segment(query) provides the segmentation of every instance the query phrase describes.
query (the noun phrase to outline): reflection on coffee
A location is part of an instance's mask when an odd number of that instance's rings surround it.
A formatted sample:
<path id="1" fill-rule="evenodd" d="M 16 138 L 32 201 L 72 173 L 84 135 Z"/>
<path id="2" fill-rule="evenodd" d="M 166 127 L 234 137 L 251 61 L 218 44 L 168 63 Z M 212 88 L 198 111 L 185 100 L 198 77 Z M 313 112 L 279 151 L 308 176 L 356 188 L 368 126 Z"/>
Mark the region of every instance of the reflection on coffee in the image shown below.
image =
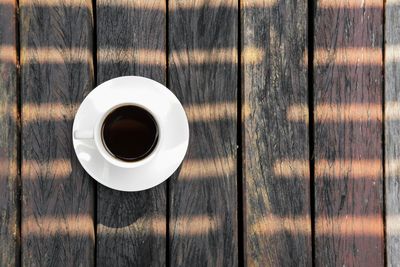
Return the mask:
<path id="1" fill-rule="evenodd" d="M 102 134 L 103 142 L 109 153 L 115 157 L 124 161 L 132 162 L 140 160 L 149 155 L 154 149 L 158 141 L 158 127 L 154 118 L 148 111 L 140 107 L 132 105 L 126 105 L 117 108 L 110 113 L 104 120 L 102 128 Z"/>

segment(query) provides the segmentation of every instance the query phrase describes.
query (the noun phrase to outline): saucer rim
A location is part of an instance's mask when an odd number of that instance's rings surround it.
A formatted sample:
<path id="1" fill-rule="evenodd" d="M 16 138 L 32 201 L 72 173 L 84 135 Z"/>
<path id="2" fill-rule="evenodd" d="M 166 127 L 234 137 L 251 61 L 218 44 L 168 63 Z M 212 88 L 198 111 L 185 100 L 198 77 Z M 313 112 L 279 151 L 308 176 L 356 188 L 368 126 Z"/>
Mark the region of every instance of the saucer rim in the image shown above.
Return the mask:
<path id="1" fill-rule="evenodd" d="M 76 121 L 79 120 L 80 109 L 85 104 L 85 100 L 96 90 L 109 90 L 112 83 L 112 81 L 123 79 L 128 82 L 133 83 L 138 79 L 143 79 L 153 87 L 157 88 L 157 90 L 167 90 L 169 94 L 169 101 L 165 101 L 166 105 L 169 105 L 175 101 L 177 101 L 180 105 L 180 111 L 182 109 L 185 121 L 181 120 L 185 127 L 185 136 L 187 137 L 182 143 L 184 146 L 184 151 L 182 148 L 181 156 L 171 163 L 170 165 L 177 165 L 169 168 L 173 170 L 162 175 L 158 173 L 158 177 L 152 179 L 153 182 L 148 183 L 144 186 L 139 182 L 134 182 L 121 186 L 116 183 L 108 183 L 106 179 L 103 178 L 104 175 L 94 175 L 93 170 L 78 157 L 76 139 L 72 133 L 73 146 L 75 154 L 80 164 L 83 168 L 90 176 L 93 179 L 102 185 L 111 189 L 124 192 L 134 192 L 143 191 L 158 186 L 172 176 L 176 170 L 180 167 L 187 153 L 188 149 L 190 135 L 187 115 L 182 104 L 176 96 L 164 85 L 158 82 L 148 78 L 140 76 L 121 76 L 109 80 L 95 87 L 85 98 L 81 103 L 74 117 L 72 132 L 75 130 Z M 148 165 L 150 167 L 157 165 L 157 161 L 161 159 L 158 153 L 151 158 L 152 159 L 139 166 L 144 166 Z M 124 175 L 135 175 L 135 168 L 124 168 L 120 167 L 119 172 L 124 172 Z M 109 162 L 101 155 L 102 160 L 101 163 L 115 166 Z M 139 180 L 143 180 L 147 178 L 138 178 Z"/>

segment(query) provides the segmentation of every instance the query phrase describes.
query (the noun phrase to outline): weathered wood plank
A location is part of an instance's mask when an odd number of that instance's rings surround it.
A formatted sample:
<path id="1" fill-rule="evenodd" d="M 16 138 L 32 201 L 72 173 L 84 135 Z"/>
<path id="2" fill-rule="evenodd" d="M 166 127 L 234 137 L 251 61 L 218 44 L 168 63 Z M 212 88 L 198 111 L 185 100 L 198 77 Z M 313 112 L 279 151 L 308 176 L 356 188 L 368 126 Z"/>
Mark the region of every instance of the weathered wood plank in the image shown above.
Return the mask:
<path id="1" fill-rule="evenodd" d="M 236 141 L 237 135 L 236 131 L 238 63 L 237 55 L 238 21 L 238 10 L 237 1 L 231 0 L 207 1 L 184 1 L 174 0 L 169 2 L 169 73 L 170 89 L 174 92 L 184 105 L 190 119 L 190 141 L 188 151 L 180 172 L 170 182 L 170 197 L 169 246 L 171 266 L 238 266 L 237 200 Z"/>
<path id="2" fill-rule="evenodd" d="M 385 25 L 385 95 L 385 164 L 386 210 L 386 239 L 387 261 L 387 266 L 397 266 L 400 262 L 400 235 L 399 231 L 400 221 L 400 160 L 400 119 L 399 115 L 400 103 L 400 63 L 398 59 L 400 40 L 400 6 L 398 1 L 386 0 Z"/>
<path id="3" fill-rule="evenodd" d="M 0 123 L 1 127 L 0 132 L 0 266 L 16 266 L 19 262 L 19 225 L 18 218 L 19 202 L 18 187 L 17 140 L 18 136 L 17 125 L 17 64 L 16 41 L 16 1 L 11 0 L 0 2 Z"/>
<path id="4" fill-rule="evenodd" d="M 77 107 L 93 86 L 93 58 L 91 49 L 93 30 L 92 4 L 90 0 L 68 1 L 20 0 L 21 70 L 22 118 L 22 224 L 21 229 L 22 241 L 22 266 L 50 266 L 54 265 L 73 266 L 90 266 L 94 264 L 94 228 L 93 215 L 94 209 L 92 181 L 80 165 L 73 150 L 71 134 L 73 117 Z"/>
<path id="5" fill-rule="evenodd" d="M 151 78 L 165 85 L 166 79 L 166 1 L 158 1 L 98 0 L 96 4 L 97 14 L 97 80 L 99 84 L 109 79 L 125 75 L 137 75 Z M 97 197 L 97 266 L 166 266 L 166 182 L 154 188 L 140 192 L 129 193 L 112 190 L 98 184 Z"/>
<path id="6" fill-rule="evenodd" d="M 307 48 L 307 1 L 262 1 L 242 0 L 241 8 L 242 38 L 242 50 L 243 140 L 243 160 L 245 219 L 244 231 L 245 237 L 245 263 L 250 266 L 312 266 L 310 186 L 308 134 L 307 87 L 307 62 L 303 61 Z"/>
<path id="7" fill-rule="evenodd" d="M 383 1 L 369 0 L 338 0 L 336 1 L 316 1 L 314 48 L 314 80 L 315 170 L 315 263 L 318 266 L 384 266 L 383 207 L 382 138 L 382 57 Z"/>

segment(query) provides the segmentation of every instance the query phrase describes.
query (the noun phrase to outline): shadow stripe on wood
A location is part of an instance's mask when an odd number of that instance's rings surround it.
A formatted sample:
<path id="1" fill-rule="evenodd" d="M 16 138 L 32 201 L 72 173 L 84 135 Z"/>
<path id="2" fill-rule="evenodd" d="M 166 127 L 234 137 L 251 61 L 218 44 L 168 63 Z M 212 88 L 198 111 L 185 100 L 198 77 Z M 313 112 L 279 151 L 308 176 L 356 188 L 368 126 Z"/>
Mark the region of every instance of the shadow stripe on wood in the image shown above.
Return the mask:
<path id="1" fill-rule="evenodd" d="M 214 218 L 207 215 L 193 215 L 189 216 L 181 216 L 170 221 L 175 225 L 179 225 L 184 227 L 176 227 L 174 230 L 174 235 L 177 236 L 193 237 L 200 236 L 213 232 L 220 231 L 223 226 L 218 218 Z M 159 217 L 151 217 L 147 218 L 143 218 L 144 222 L 139 222 L 148 226 L 148 229 L 145 229 L 145 231 L 149 231 L 151 234 L 164 236 L 166 229 L 165 218 Z M 129 227 L 123 227 L 118 229 L 109 227 L 102 225 L 99 226 L 102 230 L 100 234 L 103 235 L 115 234 L 118 235 L 125 234 L 129 234 L 131 230 L 130 228 L 135 226 L 134 224 Z"/>

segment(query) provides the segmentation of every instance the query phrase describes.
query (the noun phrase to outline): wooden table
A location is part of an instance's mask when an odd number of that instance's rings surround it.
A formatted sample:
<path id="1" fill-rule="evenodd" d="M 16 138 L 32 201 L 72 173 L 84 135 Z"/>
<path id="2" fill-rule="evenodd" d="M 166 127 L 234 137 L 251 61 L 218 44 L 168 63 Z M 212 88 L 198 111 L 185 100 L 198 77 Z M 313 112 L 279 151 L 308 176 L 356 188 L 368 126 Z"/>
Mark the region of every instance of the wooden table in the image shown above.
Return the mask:
<path id="1" fill-rule="evenodd" d="M 352 0 L 134 0 L 0 0 L 0 266 L 241 266 L 400 266 L 400 159 L 400 1 L 393 0 Z M 182 102 L 189 118 L 191 135 L 188 153 L 180 169 L 166 182 L 150 190 L 136 193 L 125 193 L 112 190 L 98 184 L 85 173 L 76 158 L 71 143 L 71 131 L 74 114 L 81 101 L 98 84 L 121 75 L 140 75 L 154 79 L 168 86 Z"/>

